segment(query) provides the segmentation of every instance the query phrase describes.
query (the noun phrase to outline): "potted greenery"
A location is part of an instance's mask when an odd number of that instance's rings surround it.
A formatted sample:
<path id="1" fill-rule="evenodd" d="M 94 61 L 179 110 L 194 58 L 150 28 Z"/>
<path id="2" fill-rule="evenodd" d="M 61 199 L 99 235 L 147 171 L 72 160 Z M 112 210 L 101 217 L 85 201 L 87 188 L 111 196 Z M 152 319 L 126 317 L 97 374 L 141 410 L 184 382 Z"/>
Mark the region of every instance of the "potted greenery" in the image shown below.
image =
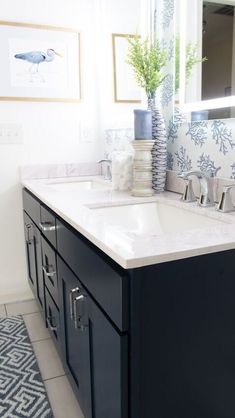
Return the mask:
<path id="1" fill-rule="evenodd" d="M 167 64 L 168 56 L 167 50 L 160 47 L 158 40 L 151 41 L 148 37 L 142 40 L 137 34 L 133 37 L 128 37 L 129 48 L 128 53 L 128 59 L 127 61 L 134 71 L 135 77 L 138 85 L 144 89 L 146 93 L 148 100 L 152 100 L 155 99 L 155 95 L 158 88 L 163 82 L 167 75 L 165 72 L 165 68 Z"/>
<path id="2" fill-rule="evenodd" d="M 168 60 L 168 54 L 166 49 L 161 47 L 157 40 L 152 40 L 148 38 L 142 39 L 137 35 L 130 37 L 127 38 L 129 45 L 127 60 L 128 64 L 132 67 L 138 85 L 144 89 L 148 100 L 148 108 L 152 113 L 152 139 L 155 141 L 152 152 L 153 156 L 153 189 L 158 192 L 164 191 L 166 178 L 167 158 L 166 132 L 165 123 L 161 113 L 155 106 L 155 101 L 156 91 L 162 84 L 168 74 L 166 72 L 166 68 Z"/>

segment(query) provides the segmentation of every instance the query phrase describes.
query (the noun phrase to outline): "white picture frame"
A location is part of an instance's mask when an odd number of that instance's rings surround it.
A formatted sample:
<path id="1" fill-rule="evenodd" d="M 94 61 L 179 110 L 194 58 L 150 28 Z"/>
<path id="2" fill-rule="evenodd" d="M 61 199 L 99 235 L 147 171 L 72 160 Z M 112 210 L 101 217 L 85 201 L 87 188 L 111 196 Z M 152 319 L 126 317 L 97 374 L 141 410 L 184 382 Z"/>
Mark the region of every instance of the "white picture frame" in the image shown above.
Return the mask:
<path id="1" fill-rule="evenodd" d="M 0 21 L 1 68 L 0 87 L 0 100 L 25 101 L 42 101 L 75 102 L 81 101 L 80 39 L 80 34 L 77 30 L 69 28 L 23 23 Z"/>
<path id="2" fill-rule="evenodd" d="M 114 101 L 117 103 L 141 103 L 141 91 L 140 87 L 136 83 L 133 70 L 127 62 L 128 44 L 127 37 L 134 37 L 134 35 L 128 34 L 123 34 L 113 33 L 112 36 L 113 59 L 114 79 Z"/>

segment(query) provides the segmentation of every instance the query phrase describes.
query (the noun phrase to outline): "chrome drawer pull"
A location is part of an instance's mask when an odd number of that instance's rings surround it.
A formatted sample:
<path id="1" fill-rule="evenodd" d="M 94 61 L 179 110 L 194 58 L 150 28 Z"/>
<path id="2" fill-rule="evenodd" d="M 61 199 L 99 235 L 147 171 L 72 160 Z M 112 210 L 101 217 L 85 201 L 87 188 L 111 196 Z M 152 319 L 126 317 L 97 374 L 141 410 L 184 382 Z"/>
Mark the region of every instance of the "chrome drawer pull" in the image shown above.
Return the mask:
<path id="1" fill-rule="evenodd" d="M 46 320 L 49 328 L 50 328 L 51 331 L 57 331 L 58 327 L 59 326 L 55 326 L 52 324 L 54 317 L 50 316 L 48 316 Z"/>
<path id="2" fill-rule="evenodd" d="M 44 232 L 48 232 L 57 230 L 56 229 L 56 227 L 53 223 L 49 222 L 40 222 L 39 225 L 40 229 Z"/>
<path id="3" fill-rule="evenodd" d="M 74 287 L 76 288 L 71 289 L 69 293 L 69 298 L 70 310 L 70 314 L 71 320 L 74 320 L 74 308 L 73 310 L 74 299 L 75 297 L 80 291 L 79 287 Z"/>
<path id="4" fill-rule="evenodd" d="M 33 243 L 33 239 L 30 239 L 29 235 L 30 233 L 30 229 L 32 228 L 32 224 L 31 223 L 27 223 L 26 225 L 25 223 L 26 235 L 26 244 L 31 245 Z"/>
<path id="5" fill-rule="evenodd" d="M 49 272 L 48 269 L 49 268 L 54 266 L 42 266 L 43 271 L 47 277 L 54 277 L 52 276 L 56 275 L 56 271 L 53 271 Z"/>
<path id="6" fill-rule="evenodd" d="M 86 296 L 81 294 L 75 298 L 73 303 L 74 307 L 74 321 L 75 329 L 79 329 L 82 331 L 83 331 L 87 328 L 82 322 L 83 317 L 84 319 L 85 310 L 85 306 Z"/>

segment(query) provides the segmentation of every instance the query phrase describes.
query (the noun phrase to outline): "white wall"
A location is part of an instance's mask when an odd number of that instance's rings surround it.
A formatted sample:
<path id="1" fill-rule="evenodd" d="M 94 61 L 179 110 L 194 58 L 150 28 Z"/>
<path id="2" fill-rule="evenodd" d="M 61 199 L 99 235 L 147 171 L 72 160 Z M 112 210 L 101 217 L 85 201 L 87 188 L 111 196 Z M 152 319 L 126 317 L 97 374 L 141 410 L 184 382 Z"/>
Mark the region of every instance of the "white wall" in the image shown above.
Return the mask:
<path id="1" fill-rule="evenodd" d="M 50 103 L 0 102 L 0 123 L 20 123 L 23 128 L 23 145 L 0 145 L 0 284 L 0 302 L 26 298 L 30 295 L 26 277 L 26 270 L 23 240 L 23 229 L 21 199 L 21 192 L 19 182 L 18 166 L 23 164 L 92 161 L 103 154 L 102 147 L 99 137 L 99 130 L 96 87 L 96 76 L 94 72 L 94 65 L 93 0 L 87 0 L 20 0 L 8 0 L 1 3 L 1 20 L 23 22 L 37 23 L 77 28 L 81 31 L 83 47 L 82 56 L 83 76 L 83 102 L 78 104 Z M 80 141 L 80 122 L 83 128 L 88 126 L 93 142 L 88 144 Z"/>
<path id="2" fill-rule="evenodd" d="M 97 23 L 97 34 L 99 35 L 97 39 L 99 60 L 97 60 L 98 66 L 100 85 L 100 93 L 101 121 L 103 129 L 118 128 L 131 128 L 133 125 L 133 110 L 142 107 L 140 103 L 129 104 L 127 103 L 123 104 L 114 102 L 114 72 L 113 63 L 112 40 L 112 33 L 123 34 L 133 34 L 141 32 L 141 0 L 99 0 L 99 10 L 96 16 L 100 15 L 101 17 Z"/>
<path id="3" fill-rule="evenodd" d="M 111 40 L 111 32 L 135 32 L 138 26 L 140 0 L 13 0 L 1 1 L 0 20 L 35 23 L 76 28 L 80 30 L 82 37 L 82 82 L 83 100 L 80 104 L 51 103 L 0 102 L 0 123 L 20 123 L 23 128 L 23 145 L 0 145 L 0 299 L 0 303 L 31 297 L 26 277 L 26 269 L 23 239 L 23 228 L 21 194 L 21 190 L 19 182 L 19 165 L 39 163 L 55 163 L 89 161 L 93 161 L 103 155 L 103 150 L 102 130 L 103 126 L 113 126 L 117 123 L 124 127 L 132 125 L 133 109 L 137 106 L 114 104 L 113 97 L 113 82 Z M 80 134 L 83 129 L 87 129 L 92 142 L 88 143 L 83 142 Z M 101 21 L 97 14 L 101 9 L 105 12 Z M 103 43 L 103 34 L 109 40 Z M 97 48 L 99 38 L 101 42 Z"/>

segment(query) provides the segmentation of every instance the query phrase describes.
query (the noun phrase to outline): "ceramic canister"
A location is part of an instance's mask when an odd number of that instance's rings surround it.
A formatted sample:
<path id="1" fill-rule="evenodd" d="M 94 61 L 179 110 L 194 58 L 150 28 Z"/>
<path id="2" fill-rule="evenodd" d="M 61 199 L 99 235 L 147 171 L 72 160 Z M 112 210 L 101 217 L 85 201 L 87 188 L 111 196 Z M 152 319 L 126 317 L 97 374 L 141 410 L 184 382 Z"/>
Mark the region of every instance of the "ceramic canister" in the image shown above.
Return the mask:
<path id="1" fill-rule="evenodd" d="M 151 140 L 152 138 L 152 114 L 151 110 L 136 109 L 135 111 L 134 109 L 134 136 L 135 140 Z"/>

